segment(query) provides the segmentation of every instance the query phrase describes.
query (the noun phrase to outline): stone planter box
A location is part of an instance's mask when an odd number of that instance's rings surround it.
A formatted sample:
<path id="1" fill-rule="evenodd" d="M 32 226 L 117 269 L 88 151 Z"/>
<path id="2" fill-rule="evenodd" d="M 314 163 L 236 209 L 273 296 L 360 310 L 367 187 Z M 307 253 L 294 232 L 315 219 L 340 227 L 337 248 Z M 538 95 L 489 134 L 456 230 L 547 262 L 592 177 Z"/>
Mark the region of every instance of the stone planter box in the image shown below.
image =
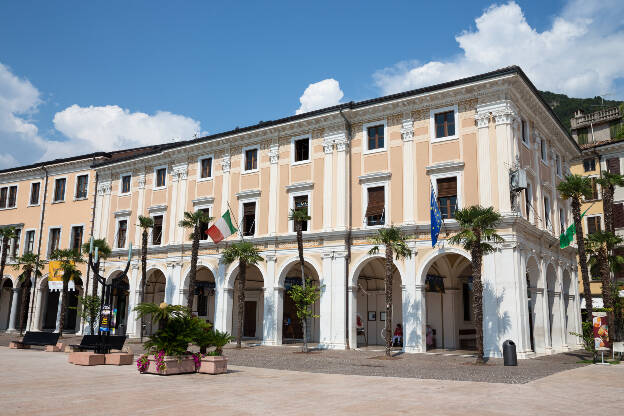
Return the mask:
<path id="1" fill-rule="evenodd" d="M 183 356 L 179 359 L 174 356 L 164 356 L 164 362 L 167 368 L 163 371 L 158 371 L 154 355 L 149 355 L 149 366 L 145 372 L 146 374 L 169 375 L 193 373 L 195 372 L 195 364 L 192 356 Z"/>
<path id="2" fill-rule="evenodd" d="M 206 356 L 201 359 L 201 364 L 200 369 L 197 371 L 201 373 L 212 374 L 222 374 L 227 372 L 227 363 L 228 359 L 224 356 Z"/>
<path id="3" fill-rule="evenodd" d="M 105 354 L 105 365 L 130 365 L 133 363 L 134 355 L 130 353 L 112 353 L 108 354 Z"/>

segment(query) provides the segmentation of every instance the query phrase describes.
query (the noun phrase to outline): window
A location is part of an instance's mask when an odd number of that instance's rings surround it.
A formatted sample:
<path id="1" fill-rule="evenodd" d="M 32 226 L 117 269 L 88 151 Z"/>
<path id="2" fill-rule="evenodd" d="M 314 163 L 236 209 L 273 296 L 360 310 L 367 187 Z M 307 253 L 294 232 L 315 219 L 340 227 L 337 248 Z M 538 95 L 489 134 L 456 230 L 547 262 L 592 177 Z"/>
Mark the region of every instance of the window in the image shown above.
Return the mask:
<path id="1" fill-rule="evenodd" d="M 302 162 L 309 161 L 310 158 L 309 153 L 310 140 L 309 137 L 307 137 L 294 140 L 294 162 Z"/>
<path id="2" fill-rule="evenodd" d="M 551 212 L 550 201 L 548 197 L 544 197 L 544 224 L 547 229 L 551 229 L 552 227 L 551 216 Z"/>
<path id="3" fill-rule="evenodd" d="M 447 111 L 434 114 L 435 130 L 436 138 L 440 138 L 447 137 L 455 135 L 455 119 L 454 112 L 453 110 Z"/>
<path id="4" fill-rule="evenodd" d="M 384 138 L 385 125 L 381 124 L 381 125 L 372 126 L 367 128 L 367 136 L 368 150 L 384 149 L 385 145 L 385 136 Z"/>
<path id="5" fill-rule="evenodd" d="M 162 243 L 163 221 L 163 217 L 162 215 L 158 215 L 153 217 L 154 225 L 153 223 L 152 236 L 152 245 L 156 246 L 160 246 Z"/>
<path id="6" fill-rule="evenodd" d="M 560 234 L 561 233 L 565 232 L 566 228 L 565 226 L 566 224 L 565 212 L 563 208 L 560 208 L 559 211 L 560 230 Z"/>
<path id="7" fill-rule="evenodd" d="M 200 240 L 207 240 L 209 236 L 208 237 L 207 231 L 209 227 L 209 223 L 207 222 L 202 222 L 200 225 Z M 209 216 L 210 212 L 209 208 L 204 208 L 206 209 L 201 209 L 199 210 L 205 213 L 205 214 Z"/>
<path id="8" fill-rule="evenodd" d="M 457 208 L 457 177 L 445 178 L 437 179 L 438 203 L 440 210 L 443 219 L 450 219 L 455 217 L 455 212 Z"/>
<path id="9" fill-rule="evenodd" d="M 125 220 L 120 220 L 118 221 L 117 242 L 116 247 L 119 248 L 126 248 L 127 228 L 128 221 L 124 219 Z"/>
<path id="10" fill-rule="evenodd" d="M 53 202 L 60 202 L 64 201 L 65 195 L 66 178 L 60 178 L 55 180 L 54 197 Z"/>
<path id="11" fill-rule="evenodd" d="M 48 257 L 50 257 L 53 252 L 59 249 L 61 230 L 60 228 L 54 228 L 50 230 L 50 237 L 49 246 Z"/>
<path id="12" fill-rule="evenodd" d="M 73 250 L 81 251 L 81 248 L 83 236 L 83 226 L 74 226 L 73 228 L 72 226 L 71 243 L 70 248 Z"/>
<path id="13" fill-rule="evenodd" d="M 577 134 L 578 138 L 578 142 L 580 145 L 589 143 L 588 142 L 588 129 L 586 128 L 581 128 L 583 129 L 578 129 Z"/>
<path id="14" fill-rule="evenodd" d="M 624 204 L 622 203 L 617 203 L 613 204 L 613 222 L 614 228 L 620 228 L 624 227 Z"/>
<path id="15" fill-rule="evenodd" d="M 242 226 L 243 230 L 243 236 L 251 236 L 255 235 L 255 230 L 256 202 L 249 202 L 247 203 L 243 203 L 243 222 Z"/>
<path id="16" fill-rule="evenodd" d="M 15 237 L 12 239 L 10 256 L 13 260 L 14 259 L 19 255 L 19 248 L 21 236 L 21 229 L 16 229 L 15 232 Z"/>
<path id="17" fill-rule="evenodd" d="M 559 155 L 557 153 L 555 156 L 556 172 L 557 176 L 561 176 L 562 171 L 561 166 L 561 160 Z"/>
<path id="18" fill-rule="evenodd" d="M 120 191 L 121 194 L 126 194 L 130 193 L 131 189 L 131 180 L 132 176 L 130 174 L 121 176 Z"/>
<path id="19" fill-rule="evenodd" d="M 593 171 L 596 169 L 595 164 L 595 158 L 587 158 L 589 159 L 584 159 L 583 162 L 584 171 L 587 172 Z"/>
<path id="20" fill-rule="evenodd" d="M 16 206 L 17 190 L 17 186 L 12 186 L 10 187 L 9 188 L 9 193 L 7 206 L 8 208 L 12 208 Z"/>
<path id="21" fill-rule="evenodd" d="M 546 164 L 547 162 L 547 156 L 546 141 L 543 139 L 542 138 L 540 145 L 540 151 L 542 162 L 543 160 Z"/>
<path id="22" fill-rule="evenodd" d="M 88 175 L 79 175 L 81 176 L 77 176 L 77 179 L 75 197 L 77 199 L 83 199 L 87 198 L 88 192 Z"/>
<path id="23" fill-rule="evenodd" d="M 525 194 L 525 213 L 527 221 L 530 221 L 530 212 L 532 208 L 532 188 L 530 183 L 527 183 L 527 187 L 524 192 Z"/>
<path id="24" fill-rule="evenodd" d="M 2 187 L 4 188 L 0 188 L 0 208 L 6 208 L 7 206 L 7 202 L 8 188 L 6 187 Z"/>
<path id="25" fill-rule="evenodd" d="M 39 203 L 40 186 L 40 182 L 36 182 L 31 184 L 30 203 L 30 205 L 38 205 Z"/>
<path id="26" fill-rule="evenodd" d="M 526 120 L 522 119 L 521 122 L 521 134 L 522 140 L 523 142 L 528 144 L 529 143 L 528 134 L 528 128 Z"/>
<path id="27" fill-rule="evenodd" d="M 601 225 L 600 216 L 594 216 L 592 217 L 587 217 L 587 231 L 588 235 L 593 234 L 596 232 L 601 230 Z"/>
<path id="28" fill-rule="evenodd" d="M 25 253 L 33 253 L 34 251 L 35 231 L 36 230 L 30 230 L 26 232 L 25 239 Z"/>
<path id="29" fill-rule="evenodd" d="M 0 188 L 0 208 L 14 208 L 16 205 L 17 189 L 17 185 L 12 185 L 14 186 Z"/>
<path id="30" fill-rule="evenodd" d="M 620 162 L 619 158 L 615 157 L 617 158 L 610 158 L 606 160 L 606 162 L 607 170 L 611 173 L 618 174 L 619 176 L 620 172 Z"/>
<path id="31" fill-rule="evenodd" d="M 163 167 L 164 168 L 157 168 L 155 171 L 155 187 L 158 188 L 162 188 L 166 186 L 166 182 L 167 168 Z"/>
<path id="32" fill-rule="evenodd" d="M 366 225 L 371 226 L 383 225 L 385 222 L 385 186 L 376 186 L 367 188 L 367 206 L 365 214 L 366 220 Z"/>
<path id="33" fill-rule="evenodd" d="M 211 178 L 212 176 L 212 163 L 213 159 L 212 157 L 208 157 L 206 158 L 200 159 L 200 179 Z"/>
<path id="34" fill-rule="evenodd" d="M 597 185 L 596 178 L 590 178 L 591 184 L 592 193 L 590 199 L 591 200 L 595 200 L 599 199 L 598 189 Z"/>
<path id="35" fill-rule="evenodd" d="M 244 166 L 244 170 L 247 171 L 252 171 L 257 169 L 258 167 L 258 149 L 256 148 L 252 148 L 254 149 L 249 149 L 245 150 L 244 157 L 245 157 Z"/>
<path id="36" fill-rule="evenodd" d="M 293 203 L 295 211 L 296 210 L 301 210 L 305 212 L 307 215 L 308 211 L 308 196 L 306 195 L 302 195 L 298 196 L 293 197 Z M 301 224 L 302 226 L 302 231 L 308 231 L 308 221 L 306 221 Z M 294 223 L 293 226 L 293 230 L 296 230 L 295 225 Z"/>

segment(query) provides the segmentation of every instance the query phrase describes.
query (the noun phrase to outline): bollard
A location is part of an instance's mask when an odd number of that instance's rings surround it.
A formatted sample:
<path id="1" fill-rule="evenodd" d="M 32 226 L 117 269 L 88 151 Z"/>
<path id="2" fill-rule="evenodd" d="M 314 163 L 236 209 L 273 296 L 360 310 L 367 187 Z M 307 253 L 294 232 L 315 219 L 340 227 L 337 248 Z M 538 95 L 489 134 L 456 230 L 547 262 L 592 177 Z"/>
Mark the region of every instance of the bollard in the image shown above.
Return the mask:
<path id="1" fill-rule="evenodd" d="M 515 343 L 511 340 L 506 340 L 503 344 L 503 350 L 504 366 L 517 366 L 517 359 L 516 348 Z"/>

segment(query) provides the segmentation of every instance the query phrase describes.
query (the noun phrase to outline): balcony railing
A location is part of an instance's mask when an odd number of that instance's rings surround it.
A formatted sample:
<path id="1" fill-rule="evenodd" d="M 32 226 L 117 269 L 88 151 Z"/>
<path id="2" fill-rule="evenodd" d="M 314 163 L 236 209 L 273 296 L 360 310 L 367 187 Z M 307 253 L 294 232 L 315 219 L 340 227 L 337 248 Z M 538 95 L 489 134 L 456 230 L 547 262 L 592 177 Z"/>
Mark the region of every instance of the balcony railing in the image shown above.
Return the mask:
<path id="1" fill-rule="evenodd" d="M 618 107 L 615 107 L 606 109 L 587 114 L 582 114 L 575 117 L 571 119 L 571 125 L 572 129 L 581 128 L 587 126 L 591 124 L 595 124 L 621 118 L 622 116 Z"/>

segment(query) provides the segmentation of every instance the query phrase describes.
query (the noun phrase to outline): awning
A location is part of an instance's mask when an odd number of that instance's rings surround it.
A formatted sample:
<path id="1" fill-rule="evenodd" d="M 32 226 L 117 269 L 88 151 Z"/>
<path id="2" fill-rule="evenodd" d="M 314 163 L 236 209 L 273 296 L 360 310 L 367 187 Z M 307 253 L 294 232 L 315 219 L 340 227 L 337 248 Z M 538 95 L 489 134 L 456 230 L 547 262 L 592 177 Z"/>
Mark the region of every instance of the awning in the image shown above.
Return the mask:
<path id="1" fill-rule="evenodd" d="M 593 297 L 592 300 L 592 307 L 595 308 L 603 308 L 603 299 L 600 297 Z M 581 309 L 585 309 L 586 308 L 586 304 L 585 299 L 584 297 L 581 297 Z"/>

